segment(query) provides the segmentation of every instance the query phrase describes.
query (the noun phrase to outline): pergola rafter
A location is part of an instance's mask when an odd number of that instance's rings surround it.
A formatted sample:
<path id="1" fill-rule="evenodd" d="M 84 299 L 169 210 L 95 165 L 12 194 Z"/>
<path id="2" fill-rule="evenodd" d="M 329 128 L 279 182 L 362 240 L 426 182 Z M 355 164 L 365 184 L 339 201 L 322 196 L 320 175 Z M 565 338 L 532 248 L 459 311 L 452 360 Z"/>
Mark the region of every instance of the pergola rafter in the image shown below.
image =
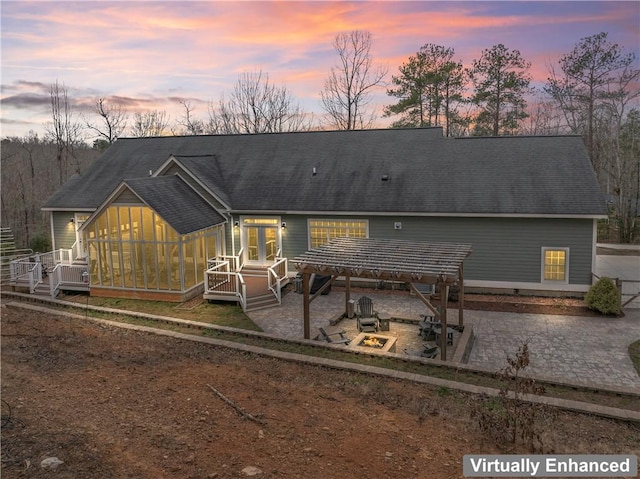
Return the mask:
<path id="1" fill-rule="evenodd" d="M 310 250 L 291 260 L 297 270 L 301 272 L 303 277 L 304 309 L 304 334 L 306 339 L 310 339 L 309 302 L 314 299 L 309 297 L 309 278 L 312 273 L 332 276 L 332 281 L 339 276 L 345 276 L 346 294 L 345 304 L 349 303 L 350 291 L 350 279 L 354 277 L 405 282 L 440 320 L 446 332 L 446 312 L 447 292 L 448 286 L 459 285 L 460 291 L 459 325 L 463 323 L 463 262 L 471 252 L 471 246 L 467 244 L 431 243 L 396 240 L 353 238 L 342 237 L 333 239 L 323 246 Z M 412 285 L 415 283 L 432 284 L 440 286 L 442 308 L 438 310 Z M 446 357 L 446 339 L 443 346 L 443 357 Z"/>

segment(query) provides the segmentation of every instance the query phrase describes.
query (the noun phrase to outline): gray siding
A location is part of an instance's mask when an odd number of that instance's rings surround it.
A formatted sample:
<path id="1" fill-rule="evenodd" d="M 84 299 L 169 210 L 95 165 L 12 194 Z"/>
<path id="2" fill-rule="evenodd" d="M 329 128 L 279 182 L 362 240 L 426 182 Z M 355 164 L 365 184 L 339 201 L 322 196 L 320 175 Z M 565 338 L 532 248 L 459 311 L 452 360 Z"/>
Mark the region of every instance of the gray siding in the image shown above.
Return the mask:
<path id="1" fill-rule="evenodd" d="M 593 219 L 533 219 L 511 218 L 459 218 L 437 217 L 374 217 L 317 215 L 312 218 L 335 219 L 369 219 L 369 237 L 434 242 L 468 243 L 472 245 L 473 252 L 465 262 L 465 278 L 472 280 L 541 283 L 541 247 L 570 248 L 569 283 L 589 285 L 591 281 Z M 283 215 L 282 220 L 287 222 L 287 227 L 283 234 L 283 254 L 291 259 L 308 249 L 307 219 L 311 216 Z M 393 229 L 396 221 L 402 222 L 402 230 Z"/>
<path id="2" fill-rule="evenodd" d="M 72 247 L 76 240 L 75 225 L 69 221 L 74 217 L 74 212 L 52 212 L 53 222 L 52 220 L 53 228 L 53 238 L 55 241 L 55 249 L 67 249 Z"/>

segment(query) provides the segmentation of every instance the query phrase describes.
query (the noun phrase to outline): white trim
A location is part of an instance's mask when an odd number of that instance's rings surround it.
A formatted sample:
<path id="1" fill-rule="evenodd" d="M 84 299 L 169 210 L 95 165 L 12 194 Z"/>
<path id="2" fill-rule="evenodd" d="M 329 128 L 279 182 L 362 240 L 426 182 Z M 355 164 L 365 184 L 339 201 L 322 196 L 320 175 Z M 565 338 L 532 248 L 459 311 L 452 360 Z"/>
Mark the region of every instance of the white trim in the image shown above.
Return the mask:
<path id="1" fill-rule="evenodd" d="M 239 227 L 240 245 L 244 255 L 243 264 L 258 265 L 264 266 L 272 263 L 265 259 L 265 261 L 252 261 L 248 259 L 249 252 L 246 235 L 246 227 L 251 227 L 266 228 L 270 227 L 276 229 L 276 251 L 282 250 L 282 230 L 281 226 L 282 220 L 281 216 L 269 215 L 241 215 L 239 218 Z M 245 219 L 261 219 L 276 220 L 274 225 L 267 224 L 245 225 Z"/>
<path id="2" fill-rule="evenodd" d="M 441 213 L 412 211 L 384 212 L 378 212 L 370 211 L 366 212 L 350 211 L 313 211 L 307 210 L 303 211 L 291 210 L 241 210 L 243 211 L 229 210 L 236 214 L 257 215 L 309 215 L 354 216 L 361 216 L 365 217 L 376 216 L 429 217 L 496 218 L 520 218 L 543 219 L 606 219 L 607 215 L 574 215 L 560 214 L 556 215 L 550 214 L 526 214 L 506 213 L 502 214 L 496 213 L 449 213 L 445 212 Z"/>
<path id="3" fill-rule="evenodd" d="M 151 175 L 153 177 L 164 176 L 164 173 L 172 163 L 176 165 L 216 200 L 228 211 L 230 210 L 230 206 L 217 195 L 213 192 L 196 177 L 193 175 L 191 171 L 172 154 L 171 154 L 167 160 Z M 206 156 L 214 156 L 212 155 L 203 155 Z M 205 201 L 209 202 L 205 197 Z M 182 177 L 181 178 L 188 184 Z M 212 205 L 216 210 L 216 208 Z"/>
<path id="4" fill-rule="evenodd" d="M 543 246 L 541 249 L 541 283 L 545 285 L 550 285 L 559 284 L 564 285 L 569 283 L 570 266 L 570 248 L 568 247 Z M 549 280 L 545 279 L 545 251 L 564 251 L 565 253 L 564 276 L 564 280 Z"/>
<path id="5" fill-rule="evenodd" d="M 580 284 L 567 284 L 559 282 L 548 282 L 542 283 L 520 282 L 496 281 L 474 280 L 465 279 L 464 284 L 466 288 L 478 288 L 520 290 L 546 291 L 567 292 L 585 292 L 589 290 L 590 285 Z"/>

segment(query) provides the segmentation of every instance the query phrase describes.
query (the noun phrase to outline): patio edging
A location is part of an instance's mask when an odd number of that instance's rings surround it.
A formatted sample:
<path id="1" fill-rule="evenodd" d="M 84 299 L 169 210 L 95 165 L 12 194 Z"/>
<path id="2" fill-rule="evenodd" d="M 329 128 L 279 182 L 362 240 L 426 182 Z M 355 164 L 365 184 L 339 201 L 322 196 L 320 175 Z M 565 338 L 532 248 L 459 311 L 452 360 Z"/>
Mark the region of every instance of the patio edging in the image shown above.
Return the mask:
<path id="1" fill-rule="evenodd" d="M 106 324 L 124 329 L 138 331 L 224 347 L 295 362 L 299 362 L 337 369 L 350 370 L 374 375 L 406 380 L 426 384 L 454 389 L 473 394 L 496 396 L 501 392 L 497 389 L 412 373 L 330 359 L 285 352 L 229 341 L 186 334 L 144 326 L 135 325 L 109 320 L 91 317 L 65 311 L 53 310 L 40 306 L 12 302 L 7 306 L 41 311 L 53 312 L 58 315 L 87 320 L 101 324 Z M 543 396 L 527 395 L 524 400 L 534 403 L 542 404 L 572 411 L 597 415 L 620 420 L 640 422 L 640 411 L 627 410 L 578 401 Z M 337 349 L 342 349 L 340 346 L 328 346 Z M 393 353 L 387 353 L 394 356 L 403 357 Z M 443 361 L 434 360 L 439 364 Z M 122 314 L 123 310 L 116 310 Z M 304 343 L 311 343 L 309 339 Z"/>

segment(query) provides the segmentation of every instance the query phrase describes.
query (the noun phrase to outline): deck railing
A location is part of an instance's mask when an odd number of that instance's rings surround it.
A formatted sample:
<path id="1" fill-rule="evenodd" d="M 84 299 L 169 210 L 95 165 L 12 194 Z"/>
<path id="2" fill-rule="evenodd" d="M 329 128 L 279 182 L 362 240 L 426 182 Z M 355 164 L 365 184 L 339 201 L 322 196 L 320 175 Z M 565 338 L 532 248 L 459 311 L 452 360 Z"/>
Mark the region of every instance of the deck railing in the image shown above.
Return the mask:
<path id="1" fill-rule="evenodd" d="M 85 289 L 89 287 L 89 275 L 86 265 L 81 265 L 65 264 L 59 263 L 49 273 L 49 278 L 50 292 L 52 297 L 55 297 L 59 288 L 63 286 L 73 288 Z"/>
<path id="2" fill-rule="evenodd" d="M 267 269 L 268 277 L 268 286 L 275 296 L 279 304 L 281 303 L 281 285 L 282 281 L 287 275 L 287 258 L 277 258 L 274 264 Z"/>
<path id="3" fill-rule="evenodd" d="M 247 303 L 247 290 L 245 281 L 240 273 L 232 270 L 232 262 L 236 264 L 233 257 L 230 257 L 231 261 L 222 259 L 225 256 L 220 258 L 208 261 L 209 268 L 205 273 L 205 298 L 207 295 L 218 296 L 233 296 L 240 304 L 244 311 Z"/>
<path id="4" fill-rule="evenodd" d="M 42 283 L 42 264 L 39 262 L 34 262 L 21 260 L 11 261 L 11 282 L 16 283 L 25 282 L 29 284 L 29 289 L 31 293 L 34 293 L 38 284 Z"/>

